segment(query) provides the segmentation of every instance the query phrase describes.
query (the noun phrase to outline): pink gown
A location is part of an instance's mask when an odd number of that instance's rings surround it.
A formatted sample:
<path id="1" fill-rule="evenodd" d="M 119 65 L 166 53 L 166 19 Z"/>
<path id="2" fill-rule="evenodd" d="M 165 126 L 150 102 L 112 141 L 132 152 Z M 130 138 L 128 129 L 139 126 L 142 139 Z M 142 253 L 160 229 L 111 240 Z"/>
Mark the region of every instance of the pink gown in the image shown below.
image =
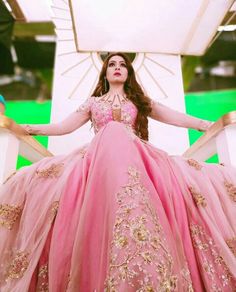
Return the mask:
<path id="1" fill-rule="evenodd" d="M 122 105 L 122 122 L 117 122 L 112 120 L 112 110 L 109 104 L 90 98 L 80 107 L 79 111 L 89 113 L 96 133 L 91 143 L 67 155 L 46 158 L 28 167 L 23 168 L 5 182 L 0 189 L 0 292 L 23 292 L 30 291 L 71 292 L 160 291 L 218 291 L 236 291 L 236 169 L 214 164 L 200 163 L 194 160 L 171 156 L 137 137 L 133 130 L 137 109 L 130 101 Z"/>

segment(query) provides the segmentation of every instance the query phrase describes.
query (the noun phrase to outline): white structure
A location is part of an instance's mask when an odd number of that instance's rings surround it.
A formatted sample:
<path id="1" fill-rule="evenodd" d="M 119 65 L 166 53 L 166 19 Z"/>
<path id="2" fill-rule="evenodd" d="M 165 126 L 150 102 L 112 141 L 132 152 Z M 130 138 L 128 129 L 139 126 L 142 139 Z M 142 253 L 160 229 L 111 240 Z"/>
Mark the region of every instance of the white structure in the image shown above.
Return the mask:
<path id="1" fill-rule="evenodd" d="M 31 161 L 35 162 L 47 156 L 52 156 L 52 154 L 48 151 L 33 137 L 28 135 L 24 135 L 24 130 L 12 120 L 4 115 L 0 114 L 0 184 L 4 182 L 11 174 L 15 172 L 17 160 L 19 154 Z"/>
<path id="2" fill-rule="evenodd" d="M 233 4 L 234 0 L 193 0 L 189 1 L 183 0 L 151 0 L 147 1 L 143 0 L 115 0 L 117 1 L 103 0 L 98 1 L 90 0 L 69 0 L 73 18 L 73 24 L 76 43 L 78 51 L 110 51 L 143 52 L 196 55 L 202 55 L 206 49 L 227 12 Z M 61 0 L 55 0 L 56 3 Z"/>

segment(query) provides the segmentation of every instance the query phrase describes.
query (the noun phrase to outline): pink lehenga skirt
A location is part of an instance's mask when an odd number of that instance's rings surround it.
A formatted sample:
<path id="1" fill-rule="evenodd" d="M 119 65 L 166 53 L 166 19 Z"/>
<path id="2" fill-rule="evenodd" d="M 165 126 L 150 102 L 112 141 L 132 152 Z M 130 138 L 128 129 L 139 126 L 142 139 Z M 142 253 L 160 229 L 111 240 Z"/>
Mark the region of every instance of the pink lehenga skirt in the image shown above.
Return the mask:
<path id="1" fill-rule="evenodd" d="M 67 155 L 44 159 L 28 167 L 23 168 L 8 180 L 0 189 L 0 292 L 48 291 L 52 292 L 77 291 L 85 292 L 116 291 L 198 291 L 236 291 L 236 221 L 236 169 L 214 164 L 200 163 L 192 159 L 187 160 L 180 157 L 173 157 L 134 136 L 122 123 L 110 122 L 98 132 L 90 144 Z"/>

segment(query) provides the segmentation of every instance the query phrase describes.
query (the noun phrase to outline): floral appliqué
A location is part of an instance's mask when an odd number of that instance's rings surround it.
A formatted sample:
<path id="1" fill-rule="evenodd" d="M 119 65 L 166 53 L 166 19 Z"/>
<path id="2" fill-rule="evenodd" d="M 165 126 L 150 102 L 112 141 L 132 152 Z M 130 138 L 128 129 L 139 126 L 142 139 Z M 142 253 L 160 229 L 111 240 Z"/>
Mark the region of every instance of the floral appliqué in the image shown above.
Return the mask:
<path id="1" fill-rule="evenodd" d="M 62 163 L 58 164 L 53 164 L 49 167 L 45 169 L 40 170 L 36 170 L 36 172 L 35 172 L 38 177 L 43 178 L 54 178 L 58 177 L 61 173 L 62 167 L 65 165 Z"/>
<path id="2" fill-rule="evenodd" d="M 148 190 L 144 187 L 140 181 L 140 174 L 134 167 L 129 167 L 128 172 L 129 179 L 127 184 L 122 187 L 120 192 L 116 193 L 116 198 L 118 207 L 113 228 L 113 237 L 110 248 L 110 260 L 107 277 L 105 283 L 105 291 L 118 291 L 121 286 L 127 285 L 127 287 L 135 287 L 137 291 L 177 291 L 178 281 L 177 276 L 173 274 L 173 259 L 169 251 L 164 234 L 155 210 L 152 206 L 148 194 Z"/>
<path id="3" fill-rule="evenodd" d="M 234 238 L 227 239 L 226 242 L 228 246 L 236 258 L 236 237 L 232 237 Z"/>
<path id="4" fill-rule="evenodd" d="M 86 154 L 87 150 L 88 149 L 84 148 L 79 151 L 79 152 L 82 158 L 84 158 L 85 154 Z"/>
<path id="5" fill-rule="evenodd" d="M 51 209 L 50 220 L 53 221 L 54 221 L 55 218 L 57 214 L 59 206 L 59 201 L 54 201 L 52 204 Z"/>
<path id="6" fill-rule="evenodd" d="M 7 274 L 6 272 L 7 277 L 5 278 L 10 279 L 17 279 L 22 278 L 24 274 L 27 269 L 29 264 L 28 257 L 29 253 L 25 252 L 18 251 L 15 256 L 12 260 L 8 268 L 7 269 Z"/>
<path id="7" fill-rule="evenodd" d="M 15 206 L 7 204 L 1 204 L 0 207 L 0 225 L 1 225 L 11 230 L 14 224 L 17 220 L 21 214 L 23 208 L 20 206 Z"/>
<path id="8" fill-rule="evenodd" d="M 194 159 L 188 159 L 187 162 L 189 165 L 193 167 L 197 170 L 201 170 L 202 169 L 202 165 L 197 161 Z"/>
<path id="9" fill-rule="evenodd" d="M 202 275 L 206 279 L 206 283 L 210 283 L 208 287 L 205 287 L 207 291 L 219 291 L 224 292 L 222 291 L 228 292 L 230 287 L 235 287 L 235 283 L 232 275 L 223 258 L 220 254 L 218 249 L 213 240 L 206 232 L 203 227 L 195 223 L 191 223 L 190 227 L 191 235 L 196 252 L 200 263 L 203 263 L 199 267 L 203 270 Z M 217 288 L 221 290 L 215 290 L 215 287 L 219 287 Z"/>
<path id="10" fill-rule="evenodd" d="M 227 192 L 229 196 L 232 200 L 232 201 L 236 202 L 236 186 L 233 184 L 227 181 L 225 181 L 224 184 L 226 188 Z"/>
<path id="11" fill-rule="evenodd" d="M 48 265 L 46 264 L 44 265 L 42 265 L 39 269 L 38 275 L 37 290 L 35 291 L 40 292 L 47 292 L 49 291 L 48 274 Z"/>
<path id="12" fill-rule="evenodd" d="M 199 206 L 206 207 L 207 205 L 205 197 L 192 186 L 190 186 L 189 189 L 190 192 L 193 198 L 193 199 L 197 206 Z"/>

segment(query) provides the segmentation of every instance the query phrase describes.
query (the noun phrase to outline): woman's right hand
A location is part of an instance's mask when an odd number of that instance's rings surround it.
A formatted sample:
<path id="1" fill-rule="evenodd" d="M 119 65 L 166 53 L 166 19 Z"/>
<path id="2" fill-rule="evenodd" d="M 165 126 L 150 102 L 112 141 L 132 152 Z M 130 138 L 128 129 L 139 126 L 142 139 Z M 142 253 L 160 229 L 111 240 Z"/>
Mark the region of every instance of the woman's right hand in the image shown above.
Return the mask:
<path id="1" fill-rule="evenodd" d="M 214 123 L 214 122 L 206 120 L 200 120 L 199 123 L 198 131 L 205 132 L 209 130 L 210 128 Z"/>

